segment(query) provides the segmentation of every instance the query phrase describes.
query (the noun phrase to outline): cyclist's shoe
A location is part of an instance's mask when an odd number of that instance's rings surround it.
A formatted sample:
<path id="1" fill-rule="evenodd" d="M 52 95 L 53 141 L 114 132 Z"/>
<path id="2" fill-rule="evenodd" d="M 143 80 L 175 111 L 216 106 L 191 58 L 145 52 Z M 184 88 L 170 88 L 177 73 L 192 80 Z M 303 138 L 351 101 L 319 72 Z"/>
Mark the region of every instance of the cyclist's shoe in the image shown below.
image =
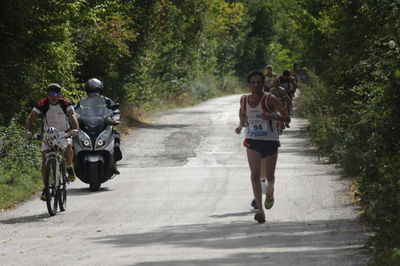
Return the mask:
<path id="1" fill-rule="evenodd" d="M 44 189 L 43 188 L 40 198 L 42 201 L 46 201 L 47 197 Z"/>
<path id="2" fill-rule="evenodd" d="M 287 123 L 285 124 L 286 128 L 290 128 L 289 124 Z"/>
<path id="3" fill-rule="evenodd" d="M 252 203 L 251 201 L 251 205 L 254 209 L 258 209 L 258 207 L 255 199 L 253 199 Z"/>
<path id="4" fill-rule="evenodd" d="M 74 170 L 72 167 L 68 167 L 66 168 L 68 176 L 68 181 L 70 182 L 74 182 L 76 178 L 76 176 Z"/>

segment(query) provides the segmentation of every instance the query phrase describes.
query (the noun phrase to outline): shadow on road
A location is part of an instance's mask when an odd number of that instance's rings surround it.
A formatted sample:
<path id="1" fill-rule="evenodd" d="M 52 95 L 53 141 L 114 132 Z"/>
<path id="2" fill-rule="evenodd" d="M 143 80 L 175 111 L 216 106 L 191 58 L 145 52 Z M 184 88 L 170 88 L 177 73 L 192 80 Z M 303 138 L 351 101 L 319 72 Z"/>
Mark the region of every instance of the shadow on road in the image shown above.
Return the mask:
<path id="1" fill-rule="evenodd" d="M 113 190 L 111 190 L 107 187 L 101 187 L 98 191 L 94 192 L 90 191 L 89 187 L 85 187 L 87 188 L 68 188 L 68 196 L 87 196 L 85 195 L 100 193 L 110 192 Z"/>
<path id="2" fill-rule="evenodd" d="M 189 127 L 193 125 L 177 124 L 163 124 L 145 123 L 141 123 L 137 126 L 140 128 L 155 129 L 173 128 L 175 128 L 179 129 Z"/>
<path id="3" fill-rule="evenodd" d="M 218 218 L 235 217 L 246 216 L 252 213 L 254 213 L 254 211 L 249 211 L 245 212 L 231 213 L 230 213 L 219 215 L 212 215 L 209 217 Z"/>
<path id="4" fill-rule="evenodd" d="M 7 219 L 5 220 L 0 220 L 0 224 L 22 224 L 26 223 L 43 222 L 47 222 L 47 218 L 51 218 L 50 217 L 48 213 L 42 213 L 44 214 L 25 216 Z M 45 206 L 44 207 L 45 209 Z"/>
<path id="5" fill-rule="evenodd" d="M 239 265 L 294 265 L 299 266 L 322 265 L 366 265 L 367 257 L 363 248 L 359 246 L 360 239 L 365 239 L 366 235 L 361 230 L 355 220 L 345 219 L 329 220 L 298 222 L 268 222 L 262 225 L 245 222 L 216 224 L 202 224 L 167 226 L 151 232 L 116 235 L 112 235 L 90 239 L 92 241 L 116 247 L 141 247 L 163 245 L 168 245 L 174 248 L 182 248 L 182 255 L 185 248 L 210 249 L 210 255 L 208 259 L 194 260 L 173 260 L 155 261 L 139 263 L 134 265 Z M 229 256 L 212 258 L 213 250 L 226 250 Z M 250 252 L 239 252 L 231 249 L 246 249 L 254 250 Z M 225 253 L 218 251 L 219 256 Z M 235 214 L 232 215 L 244 215 L 244 213 Z"/>

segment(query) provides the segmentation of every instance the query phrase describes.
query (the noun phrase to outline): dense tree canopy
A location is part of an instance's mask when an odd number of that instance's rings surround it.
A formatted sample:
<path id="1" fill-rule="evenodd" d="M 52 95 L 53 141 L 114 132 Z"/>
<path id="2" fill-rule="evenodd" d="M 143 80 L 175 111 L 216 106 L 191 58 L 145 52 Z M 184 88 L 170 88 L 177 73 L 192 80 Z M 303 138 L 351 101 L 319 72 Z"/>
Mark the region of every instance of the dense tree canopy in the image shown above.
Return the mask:
<path id="1" fill-rule="evenodd" d="M 271 9 L 261 0 L 236 1 L 206 0 L 151 0 L 147 1 L 135 0 L 81 0 L 21 1 L 3 0 L 2 5 L 0 23 L 0 46 L 2 53 L 0 60 L 0 95 L 2 102 L 10 103 L 0 107 L 0 124 L 6 124 L 15 113 L 21 110 L 28 110 L 35 100 L 41 97 L 47 84 L 57 82 L 62 85 L 64 94 L 75 101 L 83 94 L 79 90 L 87 78 L 96 77 L 104 81 L 106 94 L 127 104 L 149 105 L 160 100 L 192 94 L 200 99 L 209 97 L 215 94 L 214 90 L 224 88 L 225 81 L 234 76 L 243 76 L 249 69 L 265 67 L 267 55 L 265 46 L 272 38 Z M 213 89 L 209 89 L 203 84 L 207 79 L 214 80 Z"/>

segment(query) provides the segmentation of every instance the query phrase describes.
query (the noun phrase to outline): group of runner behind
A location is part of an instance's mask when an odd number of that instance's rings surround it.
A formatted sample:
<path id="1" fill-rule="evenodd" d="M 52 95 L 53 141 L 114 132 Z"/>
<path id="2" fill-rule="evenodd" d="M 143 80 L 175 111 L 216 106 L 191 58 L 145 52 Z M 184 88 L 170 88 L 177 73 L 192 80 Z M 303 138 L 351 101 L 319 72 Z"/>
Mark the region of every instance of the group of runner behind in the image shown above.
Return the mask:
<path id="1" fill-rule="evenodd" d="M 251 174 L 251 180 L 254 198 L 252 206 L 258 210 L 253 218 L 260 223 L 265 222 L 265 214 L 264 209 L 270 209 L 274 204 L 275 171 L 278 155 L 278 148 L 280 147 L 279 136 L 284 128 L 289 126 L 292 109 L 292 103 L 297 87 L 297 76 L 294 75 L 296 71 L 296 65 L 293 65 L 292 70 L 285 70 L 282 75 L 278 77 L 273 71 L 272 65 L 267 65 L 265 74 L 260 71 L 253 71 L 248 76 L 248 83 L 251 93 L 241 97 L 240 101 L 239 118 L 240 121 L 234 132 L 240 135 L 242 129 L 245 128 L 245 139 L 243 144 L 246 148 L 247 156 Z M 266 195 L 264 205 L 262 202 L 263 187 L 264 185 Z"/>
<path id="2" fill-rule="evenodd" d="M 273 68 L 271 65 L 267 65 L 264 74 L 265 78 L 265 82 L 264 91 L 272 94 L 280 100 L 287 110 L 288 114 L 292 114 L 292 110 L 293 106 L 292 102 L 297 88 L 298 78 L 297 69 L 297 65 L 294 63 L 291 69 L 284 70 L 281 76 L 277 76 L 277 74 L 273 72 Z M 278 129 L 281 134 L 284 129 L 290 127 L 288 123 L 278 123 Z"/>

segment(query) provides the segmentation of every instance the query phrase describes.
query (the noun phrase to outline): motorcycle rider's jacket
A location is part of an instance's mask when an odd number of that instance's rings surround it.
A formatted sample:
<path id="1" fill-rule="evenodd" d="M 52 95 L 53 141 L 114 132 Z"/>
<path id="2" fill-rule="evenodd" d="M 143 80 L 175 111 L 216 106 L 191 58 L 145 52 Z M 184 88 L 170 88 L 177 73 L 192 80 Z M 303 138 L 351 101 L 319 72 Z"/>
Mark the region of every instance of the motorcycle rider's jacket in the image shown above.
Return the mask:
<path id="1" fill-rule="evenodd" d="M 98 108 L 105 107 L 111 110 L 113 110 L 113 114 L 112 118 L 115 120 L 119 120 L 120 118 L 120 112 L 118 109 L 114 110 L 113 109 L 114 102 L 109 98 L 98 93 L 89 93 L 88 96 L 82 99 L 76 104 L 75 109 L 78 110 L 79 108 L 83 108 L 81 109 L 89 108 L 84 104 L 90 99 L 96 99 L 99 103 L 100 104 L 96 107 Z"/>
<path id="2" fill-rule="evenodd" d="M 70 126 L 67 114 L 69 110 L 73 109 L 73 105 L 68 99 L 64 98 L 60 98 L 57 104 L 51 104 L 47 97 L 41 100 L 32 110 L 38 114 L 42 114 L 44 118 L 43 126 L 45 131 L 49 127 L 54 127 L 58 129 L 56 130 L 62 131 L 66 131 L 70 129 Z"/>

